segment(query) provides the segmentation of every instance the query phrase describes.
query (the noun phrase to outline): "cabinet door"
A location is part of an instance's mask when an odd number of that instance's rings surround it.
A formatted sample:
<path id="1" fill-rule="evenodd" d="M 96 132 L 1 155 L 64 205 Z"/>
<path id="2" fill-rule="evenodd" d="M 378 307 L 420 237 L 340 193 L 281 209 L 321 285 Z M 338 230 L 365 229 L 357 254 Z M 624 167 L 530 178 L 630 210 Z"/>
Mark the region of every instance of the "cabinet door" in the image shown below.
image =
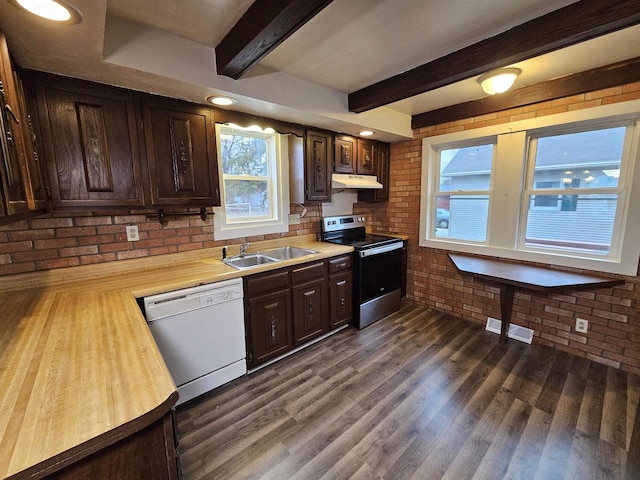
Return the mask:
<path id="1" fill-rule="evenodd" d="M 54 208 L 132 207 L 144 205 L 143 184 L 141 173 L 134 101 L 131 94 L 123 90 L 87 83 L 46 77 L 38 80 L 36 91 L 47 174 L 51 191 L 51 201 Z"/>
<path id="2" fill-rule="evenodd" d="M 21 108 L 22 118 L 27 119 L 23 124 L 23 130 L 26 160 L 26 173 L 28 177 L 26 184 L 27 194 L 27 199 L 30 210 L 44 210 L 46 206 L 47 195 L 45 186 L 43 182 L 42 172 L 40 159 L 41 145 L 38 143 L 41 136 L 38 123 L 35 119 L 37 114 L 37 106 L 35 97 L 31 91 L 27 95 L 21 78 L 16 74 L 14 76 L 21 101 Z"/>
<path id="3" fill-rule="evenodd" d="M 336 136 L 335 139 L 334 164 L 334 172 L 339 173 L 350 174 L 354 173 L 355 160 L 356 154 L 356 140 L 354 137 L 344 136 Z"/>
<path id="4" fill-rule="evenodd" d="M 326 202 L 331 200 L 331 175 L 332 153 L 332 140 L 330 135 L 322 133 L 308 131 L 306 141 L 305 170 L 306 200 L 311 201 Z"/>
<path id="5" fill-rule="evenodd" d="M 143 105 L 146 147 L 150 175 L 151 205 L 156 206 L 176 205 L 203 206 L 220 206 L 220 201 L 214 119 L 212 109 L 182 102 L 162 99 L 147 99 Z"/>
<path id="6" fill-rule="evenodd" d="M 304 343 L 327 332 L 329 327 L 327 307 L 328 302 L 326 288 L 326 282 L 325 278 L 321 278 L 312 282 L 292 288 L 293 296 L 293 302 L 294 336 L 296 345 Z"/>
<path id="7" fill-rule="evenodd" d="M 352 276 L 350 272 L 330 276 L 330 283 L 331 327 L 332 329 L 345 324 L 351 320 L 352 316 Z"/>
<path id="8" fill-rule="evenodd" d="M 356 159 L 357 163 L 356 173 L 363 175 L 375 175 L 375 141 L 371 140 L 357 138 L 357 155 Z"/>
<path id="9" fill-rule="evenodd" d="M 370 190 L 358 190 L 358 201 L 371 202 L 384 202 L 389 200 L 389 182 L 390 160 L 390 145 L 386 143 L 376 143 L 375 148 L 376 155 L 375 162 L 375 173 L 378 182 L 379 182 L 383 185 L 382 189 Z"/>
<path id="10" fill-rule="evenodd" d="M 383 185 L 382 189 L 374 191 L 374 197 L 377 202 L 388 201 L 389 197 L 389 181 L 390 159 L 389 157 L 390 153 L 390 148 L 389 144 L 383 143 L 379 143 L 377 148 L 376 169 L 377 181 Z"/>
<path id="11" fill-rule="evenodd" d="M 0 101 L 2 104 L 2 111 L 0 114 L 0 127 L 1 155 L 0 174 L 3 197 L 3 209 L 5 215 L 12 215 L 27 212 L 28 208 L 26 193 L 24 187 L 16 135 L 19 125 L 14 119 L 12 114 L 13 110 L 8 110 L 4 93 L 0 88 Z"/>
<path id="12" fill-rule="evenodd" d="M 277 291 L 258 297 L 248 299 L 248 317 L 250 329 L 249 366 L 255 366 L 279 355 L 293 347 L 291 325 L 291 297 L 289 289 Z"/>
<path id="13" fill-rule="evenodd" d="M 22 131 L 22 121 L 18 93 L 14 81 L 14 75 L 5 38 L 0 32 L 0 145 L 1 151 L 0 178 L 2 187 L 3 205 L 4 215 L 11 215 L 28 212 L 27 194 L 25 189 L 24 176 L 25 154 Z"/>

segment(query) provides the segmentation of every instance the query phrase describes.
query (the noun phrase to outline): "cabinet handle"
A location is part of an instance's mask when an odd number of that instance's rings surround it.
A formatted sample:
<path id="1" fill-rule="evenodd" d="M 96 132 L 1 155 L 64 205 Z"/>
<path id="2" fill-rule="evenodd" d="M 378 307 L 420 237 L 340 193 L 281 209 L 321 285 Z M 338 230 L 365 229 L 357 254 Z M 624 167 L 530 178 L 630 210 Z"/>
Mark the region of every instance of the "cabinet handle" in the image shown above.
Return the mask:
<path id="1" fill-rule="evenodd" d="M 346 300 L 345 302 L 345 297 L 343 296 L 341 296 L 340 301 L 340 306 L 345 306 Z"/>
<path id="2" fill-rule="evenodd" d="M 187 173 L 190 161 L 190 160 L 186 151 L 186 147 L 183 141 L 180 141 L 179 148 L 179 161 L 181 170 L 183 174 Z"/>
<path id="3" fill-rule="evenodd" d="M 309 299 L 308 302 L 308 309 L 309 315 L 312 315 L 313 313 L 313 303 L 311 299 Z"/>
<path id="4" fill-rule="evenodd" d="M 11 108 L 9 104 L 5 104 L 5 110 L 12 116 L 14 121 L 18 124 L 20 124 L 20 122 L 19 120 Z"/>
<path id="5" fill-rule="evenodd" d="M 271 325 L 271 337 L 272 341 L 275 341 L 276 337 L 276 321 L 274 317 L 272 315 L 270 323 Z"/>

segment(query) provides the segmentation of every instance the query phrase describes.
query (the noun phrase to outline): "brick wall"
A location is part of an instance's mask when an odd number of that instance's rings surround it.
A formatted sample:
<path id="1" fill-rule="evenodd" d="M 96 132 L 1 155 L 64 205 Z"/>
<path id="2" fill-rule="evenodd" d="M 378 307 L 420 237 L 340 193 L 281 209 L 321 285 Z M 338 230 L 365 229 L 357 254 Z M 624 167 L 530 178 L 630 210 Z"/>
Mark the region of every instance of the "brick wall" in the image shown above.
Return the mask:
<path id="1" fill-rule="evenodd" d="M 429 127 L 414 131 L 414 140 L 393 144 L 391 148 L 390 201 L 386 204 L 372 208 L 363 204 L 357 206 L 371 214 L 373 226 L 380 231 L 405 233 L 411 237 L 409 245 L 408 298 L 412 301 L 485 325 L 487 316 L 500 318 L 499 289 L 497 284 L 458 274 L 444 250 L 418 247 L 422 150 L 421 141 L 426 137 L 624 101 L 640 99 L 640 82 L 570 97 Z M 640 374 L 640 319 L 639 315 L 640 277 L 619 277 L 627 280 L 624 286 L 591 291 L 544 295 L 520 290 L 516 290 L 512 322 L 535 330 L 534 342 L 547 345 L 609 365 Z M 586 335 L 574 333 L 575 320 L 577 316 L 589 320 L 589 330 Z"/>
<path id="2" fill-rule="evenodd" d="M 5 275 L 138 258 L 241 243 L 316 233 L 320 231 L 320 207 L 311 205 L 300 225 L 290 225 L 288 233 L 258 236 L 219 241 L 214 239 L 212 218 L 203 221 L 198 217 L 177 217 L 162 225 L 155 219 L 147 218 L 147 211 L 126 215 L 97 215 L 79 214 L 62 216 L 58 214 L 41 216 L 0 227 L 0 275 Z M 136 242 L 127 241 L 125 228 L 127 224 L 138 224 L 140 240 Z M 300 207 L 291 204 L 291 213 L 299 212 Z"/>

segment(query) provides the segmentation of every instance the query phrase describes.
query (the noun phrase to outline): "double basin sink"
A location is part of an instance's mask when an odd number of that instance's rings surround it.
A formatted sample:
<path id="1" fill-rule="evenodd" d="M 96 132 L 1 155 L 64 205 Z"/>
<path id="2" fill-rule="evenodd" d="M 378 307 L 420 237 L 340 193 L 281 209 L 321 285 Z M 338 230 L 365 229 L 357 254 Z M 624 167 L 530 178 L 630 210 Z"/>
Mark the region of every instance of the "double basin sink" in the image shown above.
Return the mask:
<path id="1" fill-rule="evenodd" d="M 237 269 L 245 269 L 286 260 L 300 258 L 309 255 L 314 254 L 319 252 L 294 246 L 287 246 L 285 247 L 274 248 L 258 252 L 230 257 L 222 260 L 224 263 Z"/>

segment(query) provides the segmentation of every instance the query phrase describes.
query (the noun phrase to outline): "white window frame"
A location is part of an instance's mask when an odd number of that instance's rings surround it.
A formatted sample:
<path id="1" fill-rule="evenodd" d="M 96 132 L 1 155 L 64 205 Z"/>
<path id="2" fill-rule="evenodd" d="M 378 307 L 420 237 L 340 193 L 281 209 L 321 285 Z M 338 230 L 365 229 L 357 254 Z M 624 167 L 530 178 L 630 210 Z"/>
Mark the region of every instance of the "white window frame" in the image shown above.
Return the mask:
<path id="1" fill-rule="evenodd" d="M 640 100 L 626 102 L 458 132 L 423 139 L 421 197 L 419 242 L 420 246 L 577 268 L 636 276 L 640 254 L 640 222 L 634 219 L 640 218 L 640 121 Z M 606 257 L 573 252 L 525 247 L 523 241 L 525 225 L 519 224 L 526 218 L 527 182 L 527 157 L 530 137 L 544 130 L 555 133 L 572 132 L 578 128 L 593 129 L 622 124 L 629 124 L 630 133 L 625 138 L 620 178 L 627 180 L 620 185 L 618 205 L 610 254 Z M 435 196 L 439 171 L 439 150 L 485 141 L 495 137 L 498 151 L 491 175 L 492 181 L 486 243 L 470 242 L 435 236 Z"/>
<path id="2" fill-rule="evenodd" d="M 273 142 L 271 146 L 269 171 L 268 175 L 270 179 L 269 194 L 273 212 L 271 216 L 236 218 L 230 218 L 226 216 L 225 204 L 224 177 L 222 163 L 220 135 L 221 131 L 226 130 L 231 133 L 244 134 L 248 136 L 265 137 L 264 133 L 259 133 L 254 130 L 231 126 L 216 124 L 218 170 L 220 174 L 221 194 L 221 206 L 214 208 L 214 239 L 223 240 L 262 235 L 289 232 L 288 216 L 290 212 L 288 174 L 289 170 L 288 147 L 287 135 L 273 133 Z M 253 179 L 254 177 L 239 177 L 233 176 L 237 179 Z"/>
<path id="3" fill-rule="evenodd" d="M 558 190 L 559 186 L 557 187 L 550 186 L 550 187 L 541 188 L 536 185 L 539 183 L 560 183 L 547 180 L 536 181 L 534 187 L 531 191 L 531 195 L 538 196 L 552 196 L 556 197 L 556 206 L 549 206 L 535 205 L 535 197 L 533 200 L 533 204 L 529 207 L 534 210 L 545 211 L 560 211 L 561 205 L 561 199 L 559 195 L 554 191 Z M 553 193 L 549 192 L 552 191 Z"/>

